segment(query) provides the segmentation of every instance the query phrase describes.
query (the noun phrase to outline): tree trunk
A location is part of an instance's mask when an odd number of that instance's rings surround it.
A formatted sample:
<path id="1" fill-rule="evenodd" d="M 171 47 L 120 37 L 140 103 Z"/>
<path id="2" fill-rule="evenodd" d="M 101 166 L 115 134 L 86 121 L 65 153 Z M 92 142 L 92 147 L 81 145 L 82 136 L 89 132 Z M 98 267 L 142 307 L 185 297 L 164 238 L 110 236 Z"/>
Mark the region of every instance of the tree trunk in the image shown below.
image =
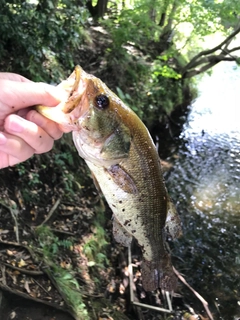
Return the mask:
<path id="1" fill-rule="evenodd" d="M 88 0 L 86 4 L 88 9 L 90 13 L 94 19 L 102 18 L 106 12 L 107 10 L 107 8 L 108 0 L 98 0 L 96 6 L 93 6 L 92 4 L 92 0 Z"/>

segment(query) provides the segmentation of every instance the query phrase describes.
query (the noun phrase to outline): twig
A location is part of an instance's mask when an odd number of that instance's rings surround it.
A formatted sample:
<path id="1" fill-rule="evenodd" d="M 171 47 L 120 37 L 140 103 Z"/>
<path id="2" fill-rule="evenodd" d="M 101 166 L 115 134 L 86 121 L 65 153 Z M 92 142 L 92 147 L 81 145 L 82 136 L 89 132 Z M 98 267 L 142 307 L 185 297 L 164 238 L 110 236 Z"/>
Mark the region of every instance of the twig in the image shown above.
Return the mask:
<path id="1" fill-rule="evenodd" d="M 55 211 L 59 205 L 61 200 L 59 197 L 49 212 L 46 218 L 45 219 L 40 225 L 41 226 L 47 223 L 51 218 Z"/>
<path id="2" fill-rule="evenodd" d="M 11 241 L 4 241 L 0 239 L 0 243 L 7 245 L 10 245 L 20 247 L 26 248 L 28 251 L 29 249 L 26 245 Z"/>
<path id="3" fill-rule="evenodd" d="M 6 205 L 3 201 L 0 201 L 0 204 L 4 207 L 9 210 L 14 221 L 15 225 L 15 232 L 16 236 L 16 240 L 19 244 L 19 234 L 18 223 L 17 218 L 16 218 L 19 212 L 19 210 L 17 209 L 12 209 L 11 206 Z"/>
<path id="4" fill-rule="evenodd" d="M 2 265 L 0 266 L 2 274 L 2 278 L 0 279 L 4 286 L 5 284 L 6 286 L 7 281 L 6 283 L 6 272 L 5 271 L 6 269 L 4 265 Z"/>
<path id="5" fill-rule="evenodd" d="M 172 311 L 170 311 L 170 310 L 158 307 L 146 304 L 144 304 L 137 302 L 133 302 L 134 305 L 139 306 L 143 308 L 145 308 L 161 312 L 168 313 L 172 313 Z"/>
<path id="6" fill-rule="evenodd" d="M 172 302 L 170 298 L 170 294 L 169 291 L 167 291 L 165 292 L 166 296 L 169 309 L 170 313 L 171 312 L 173 311 L 172 306 Z"/>
<path id="7" fill-rule="evenodd" d="M 191 287 L 180 273 L 173 267 L 173 270 L 175 274 L 176 274 L 179 279 L 180 280 L 189 288 L 202 303 L 208 316 L 211 319 L 209 320 L 214 320 L 214 319 L 208 307 L 208 302 L 197 292 Z"/>
<path id="8" fill-rule="evenodd" d="M 41 271 L 33 271 L 22 268 L 17 267 L 10 264 L 6 263 L 2 261 L 1 260 L 0 265 L 2 264 L 9 268 L 13 269 L 14 270 L 20 271 L 20 272 L 25 274 L 35 276 L 41 275 L 45 274 Z"/>
<path id="9" fill-rule="evenodd" d="M 134 299 L 133 288 L 132 283 L 133 285 L 133 275 L 132 260 L 131 251 L 131 247 L 129 244 L 128 249 L 128 261 L 129 259 L 128 264 L 129 277 L 130 285 L 130 300 L 133 304 L 134 303 Z"/>
<path id="10" fill-rule="evenodd" d="M 14 242 L 8 241 L 4 241 L 0 239 L 0 243 L 2 244 L 9 245 L 13 245 L 13 246 L 25 248 L 30 254 L 33 259 L 35 263 L 39 263 L 39 259 L 37 258 L 35 253 L 34 252 L 29 246 L 22 244 Z M 39 253 L 39 249 L 37 248 L 35 248 L 35 251 Z"/>
<path id="11" fill-rule="evenodd" d="M 75 233 L 62 230 L 61 230 L 54 228 L 50 228 L 51 231 L 57 233 L 63 234 L 71 236 L 75 236 Z"/>
<path id="12" fill-rule="evenodd" d="M 48 291 L 36 280 L 34 279 L 32 279 L 44 292 L 48 294 L 48 296 L 50 296 Z"/>

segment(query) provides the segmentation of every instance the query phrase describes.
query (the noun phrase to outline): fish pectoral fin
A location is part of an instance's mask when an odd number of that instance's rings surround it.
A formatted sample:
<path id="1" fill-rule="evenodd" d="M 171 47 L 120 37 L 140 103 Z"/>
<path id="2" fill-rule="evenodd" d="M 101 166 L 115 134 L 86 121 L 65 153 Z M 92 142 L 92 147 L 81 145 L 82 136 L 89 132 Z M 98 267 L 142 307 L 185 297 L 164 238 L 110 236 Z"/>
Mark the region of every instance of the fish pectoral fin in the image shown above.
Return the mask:
<path id="1" fill-rule="evenodd" d="M 104 159 L 120 159 L 127 158 L 129 153 L 131 142 L 131 136 L 130 131 L 124 124 L 120 124 L 115 130 L 105 141 L 101 150 L 101 157 Z"/>
<path id="2" fill-rule="evenodd" d="M 116 164 L 117 165 L 113 165 L 109 168 L 104 170 L 109 174 L 116 185 L 118 185 L 118 187 L 127 193 L 133 194 L 137 194 L 139 192 L 138 191 L 133 179 L 132 178 L 120 165 Z"/>
<path id="3" fill-rule="evenodd" d="M 132 237 L 126 230 L 117 220 L 113 215 L 113 235 L 116 242 L 126 247 L 127 247 L 131 244 L 132 240 Z"/>
<path id="4" fill-rule="evenodd" d="M 178 238 L 182 233 L 181 223 L 180 218 L 177 211 L 175 206 L 172 201 L 170 197 L 168 195 L 167 204 L 167 215 L 165 224 L 165 228 L 166 230 L 170 235 L 173 239 Z"/>

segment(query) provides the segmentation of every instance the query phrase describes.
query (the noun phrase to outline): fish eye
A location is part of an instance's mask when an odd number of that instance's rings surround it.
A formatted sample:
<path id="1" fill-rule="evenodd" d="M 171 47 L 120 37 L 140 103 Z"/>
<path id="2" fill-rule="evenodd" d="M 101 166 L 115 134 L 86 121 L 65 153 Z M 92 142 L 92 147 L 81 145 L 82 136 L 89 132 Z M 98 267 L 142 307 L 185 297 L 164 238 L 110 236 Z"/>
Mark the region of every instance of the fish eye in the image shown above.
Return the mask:
<path id="1" fill-rule="evenodd" d="M 102 109 L 106 109 L 109 105 L 110 102 L 108 97 L 106 95 L 102 94 L 98 95 L 95 99 L 95 104 L 97 108 Z"/>

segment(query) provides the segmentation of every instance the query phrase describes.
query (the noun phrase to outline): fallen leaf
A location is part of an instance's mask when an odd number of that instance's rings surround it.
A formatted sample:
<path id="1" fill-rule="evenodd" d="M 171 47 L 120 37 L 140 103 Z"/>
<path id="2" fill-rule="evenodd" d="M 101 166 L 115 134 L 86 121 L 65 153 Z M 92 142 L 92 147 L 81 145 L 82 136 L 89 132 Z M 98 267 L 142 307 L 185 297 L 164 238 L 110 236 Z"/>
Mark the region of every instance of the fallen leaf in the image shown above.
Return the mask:
<path id="1" fill-rule="evenodd" d="M 18 263 L 18 267 L 20 268 L 26 266 L 27 264 L 22 258 Z"/>

